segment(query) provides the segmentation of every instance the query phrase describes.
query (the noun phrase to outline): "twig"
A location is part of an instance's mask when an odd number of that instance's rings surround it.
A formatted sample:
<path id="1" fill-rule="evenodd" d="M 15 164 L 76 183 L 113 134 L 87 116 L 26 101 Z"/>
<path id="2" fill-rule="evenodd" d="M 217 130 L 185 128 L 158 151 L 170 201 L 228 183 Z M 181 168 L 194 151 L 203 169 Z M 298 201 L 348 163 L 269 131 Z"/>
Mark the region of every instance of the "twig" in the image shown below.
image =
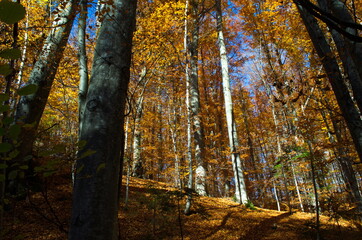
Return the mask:
<path id="1" fill-rule="evenodd" d="M 63 228 L 63 224 L 61 223 L 59 219 L 55 213 L 48 200 L 46 195 L 43 190 L 42 193 L 43 198 L 46 200 L 46 203 L 49 207 L 54 218 L 55 218 L 56 222 L 51 218 L 45 215 L 37 205 L 31 200 L 31 196 L 29 188 L 28 187 L 27 192 L 28 200 L 30 204 L 33 208 L 42 218 L 58 227 L 59 230 L 64 233 L 68 234 L 68 231 Z"/>

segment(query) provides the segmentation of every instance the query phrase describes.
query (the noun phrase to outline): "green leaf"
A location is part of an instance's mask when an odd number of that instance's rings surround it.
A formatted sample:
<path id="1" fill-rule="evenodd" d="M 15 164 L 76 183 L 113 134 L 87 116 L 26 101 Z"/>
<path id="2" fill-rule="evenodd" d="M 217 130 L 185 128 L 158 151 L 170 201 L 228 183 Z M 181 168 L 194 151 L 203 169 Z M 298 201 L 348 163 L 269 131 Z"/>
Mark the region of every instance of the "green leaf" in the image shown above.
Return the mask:
<path id="1" fill-rule="evenodd" d="M 3 120 L 4 125 L 10 125 L 12 122 L 13 124 L 14 118 L 12 117 L 8 117 Z"/>
<path id="2" fill-rule="evenodd" d="M 36 167 L 34 167 L 34 171 L 37 173 L 44 171 L 44 167 L 40 166 Z"/>
<path id="3" fill-rule="evenodd" d="M 48 172 L 44 172 L 43 175 L 44 177 L 48 177 L 51 176 L 57 172 L 55 171 L 46 171 Z"/>
<path id="4" fill-rule="evenodd" d="M 37 156 L 44 157 L 50 156 L 55 153 L 53 150 L 43 150 L 45 151 L 41 151 L 37 154 L 39 155 Z"/>
<path id="5" fill-rule="evenodd" d="M 25 239 L 25 236 L 22 234 L 20 234 L 16 236 L 15 237 L 13 240 L 21 240 Z"/>
<path id="6" fill-rule="evenodd" d="M 21 4 L 7 0 L 2 0 L 0 3 L 0 20 L 8 24 L 13 24 L 19 21 L 25 17 L 26 10 L 25 9 Z"/>
<path id="7" fill-rule="evenodd" d="M 95 152 L 96 154 L 96 151 L 89 149 L 85 151 L 85 153 L 84 151 L 80 157 L 80 159 L 93 155 Z"/>
<path id="8" fill-rule="evenodd" d="M 9 157 L 12 159 L 16 157 L 20 152 L 16 149 L 15 150 L 9 153 Z"/>
<path id="9" fill-rule="evenodd" d="M 35 93 L 37 91 L 38 87 L 38 86 L 34 84 L 30 84 L 21 88 L 17 91 L 18 95 L 22 96 L 26 95 L 30 95 Z"/>
<path id="10" fill-rule="evenodd" d="M 0 57 L 7 59 L 12 59 L 12 60 L 16 59 L 21 58 L 21 53 L 20 49 L 14 48 L 12 49 L 6 49 L 2 51 L 0 51 Z"/>
<path id="11" fill-rule="evenodd" d="M 5 133 L 4 129 L 5 128 L 0 128 L 0 136 L 4 136 L 4 131 Z"/>
<path id="12" fill-rule="evenodd" d="M 56 153 L 64 153 L 66 151 L 66 147 L 65 144 L 59 144 L 55 146 L 54 145 L 53 152 Z"/>
<path id="13" fill-rule="evenodd" d="M 80 140 L 78 143 L 78 148 L 80 149 L 84 148 L 87 142 L 86 140 Z"/>
<path id="14" fill-rule="evenodd" d="M 6 101 L 9 100 L 9 94 L 1 93 L 0 96 L 0 102 Z"/>
<path id="15" fill-rule="evenodd" d="M 0 153 L 4 153 L 10 151 L 12 147 L 13 146 L 9 143 L 5 143 L 7 142 L 3 143 L 0 143 Z"/>
<path id="16" fill-rule="evenodd" d="M 18 168 L 22 170 L 26 170 L 30 167 L 27 165 L 23 165 Z"/>
<path id="17" fill-rule="evenodd" d="M 5 180 L 5 175 L 4 174 L 0 174 L 0 182 L 4 182 Z"/>
<path id="18" fill-rule="evenodd" d="M 19 171 L 18 174 L 18 178 L 23 179 L 25 178 L 25 174 L 24 171 Z"/>
<path id="19" fill-rule="evenodd" d="M 18 137 L 21 131 L 21 129 L 19 125 L 15 124 L 16 125 L 12 125 L 9 130 L 9 137 L 14 140 L 16 140 Z"/>
<path id="20" fill-rule="evenodd" d="M 99 164 L 96 170 L 97 173 L 101 170 L 105 168 L 105 163 L 100 163 L 102 164 Z"/>
<path id="21" fill-rule="evenodd" d="M 4 163 L 1 163 L 0 165 L 0 169 L 4 169 L 8 167 L 8 165 Z"/>
<path id="22" fill-rule="evenodd" d="M 79 174 L 84 168 L 84 164 L 81 165 L 81 166 L 76 169 L 76 173 Z"/>
<path id="23" fill-rule="evenodd" d="M 5 76 L 9 75 L 12 71 L 12 70 L 8 64 L 1 64 L 0 67 L 0 75 L 4 75 Z"/>
<path id="24" fill-rule="evenodd" d="M 23 160 L 24 161 L 29 161 L 33 159 L 33 155 L 28 155 L 24 157 Z"/>
<path id="25" fill-rule="evenodd" d="M 15 163 L 11 165 L 10 166 L 10 167 L 15 169 L 16 168 L 19 166 L 19 163 Z"/>
<path id="26" fill-rule="evenodd" d="M 8 175 L 8 179 L 11 180 L 15 179 L 17 177 L 18 173 L 18 171 L 16 170 L 11 171 Z"/>
<path id="27" fill-rule="evenodd" d="M 10 106 L 8 105 L 0 105 L 0 112 L 6 112 L 10 110 Z"/>

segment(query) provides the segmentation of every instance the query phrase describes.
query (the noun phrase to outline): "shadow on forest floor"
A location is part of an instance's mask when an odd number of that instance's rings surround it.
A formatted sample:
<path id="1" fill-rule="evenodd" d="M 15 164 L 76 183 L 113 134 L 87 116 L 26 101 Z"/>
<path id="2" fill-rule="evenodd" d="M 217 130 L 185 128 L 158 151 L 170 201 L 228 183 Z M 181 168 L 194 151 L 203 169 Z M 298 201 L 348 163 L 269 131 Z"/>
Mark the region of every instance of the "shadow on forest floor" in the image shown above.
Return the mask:
<path id="1" fill-rule="evenodd" d="M 263 238 L 267 236 L 271 232 L 269 231 L 273 231 L 277 229 L 278 225 L 277 225 L 281 220 L 290 216 L 290 212 L 286 212 L 281 214 L 277 216 L 268 218 L 262 221 L 255 227 L 250 229 L 246 232 L 244 236 L 243 236 L 238 240 L 258 240 Z"/>
<path id="2" fill-rule="evenodd" d="M 157 240 L 161 239 L 180 240 L 200 240 L 204 239 L 211 240 L 282 240 L 286 239 L 313 240 L 315 232 L 314 225 L 314 214 L 297 212 L 290 216 L 288 212 L 281 212 L 265 209 L 250 210 L 226 198 L 195 197 L 192 206 L 193 214 L 189 216 L 183 215 L 185 199 L 176 198 L 175 189 L 164 183 L 159 183 L 155 181 L 131 178 L 130 187 L 129 203 L 126 210 L 123 196 L 119 218 L 119 224 L 121 233 L 120 240 Z M 71 201 L 71 180 L 68 175 L 53 177 L 48 187 L 47 200 L 39 193 L 32 193 L 31 200 L 35 207 L 29 203 L 29 199 L 18 201 L 12 210 L 5 213 L 6 232 L 1 239 L 6 240 L 20 239 L 27 240 L 63 240 L 67 238 L 66 229 L 69 224 Z M 333 240 L 362 240 L 362 232 L 350 222 L 343 220 L 339 220 L 338 224 L 325 216 L 321 216 L 321 232 L 324 239 Z M 123 186 L 122 191 L 122 197 L 125 189 Z M 60 225 L 64 230 L 60 230 Z"/>

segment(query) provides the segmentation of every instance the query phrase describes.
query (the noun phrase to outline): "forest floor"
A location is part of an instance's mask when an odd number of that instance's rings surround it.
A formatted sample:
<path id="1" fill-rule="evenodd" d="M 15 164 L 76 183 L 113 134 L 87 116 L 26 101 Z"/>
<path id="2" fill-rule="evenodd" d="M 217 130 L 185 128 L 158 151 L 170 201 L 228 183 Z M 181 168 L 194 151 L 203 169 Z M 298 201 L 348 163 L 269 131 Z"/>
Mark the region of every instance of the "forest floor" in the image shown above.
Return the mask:
<path id="1" fill-rule="evenodd" d="M 188 216 L 182 214 L 185 200 L 175 190 L 166 184 L 154 181 L 130 178 L 129 201 L 126 207 L 123 199 L 119 216 L 119 226 L 122 240 L 184 239 L 197 240 L 203 239 L 228 240 L 275 240 L 280 239 L 287 240 L 291 239 L 304 240 L 315 239 L 315 214 L 296 212 L 291 215 L 287 212 L 257 208 L 253 210 L 240 205 L 227 198 L 194 197 L 192 214 Z M 67 233 L 71 208 L 71 183 L 67 174 L 47 179 L 47 191 L 30 194 L 27 199 L 17 202 L 5 214 L 5 229 L 0 239 L 10 240 L 59 240 L 67 239 Z M 352 223 L 341 219 L 337 222 L 326 216 L 321 216 L 321 234 L 324 240 L 362 240 L 362 231 Z"/>

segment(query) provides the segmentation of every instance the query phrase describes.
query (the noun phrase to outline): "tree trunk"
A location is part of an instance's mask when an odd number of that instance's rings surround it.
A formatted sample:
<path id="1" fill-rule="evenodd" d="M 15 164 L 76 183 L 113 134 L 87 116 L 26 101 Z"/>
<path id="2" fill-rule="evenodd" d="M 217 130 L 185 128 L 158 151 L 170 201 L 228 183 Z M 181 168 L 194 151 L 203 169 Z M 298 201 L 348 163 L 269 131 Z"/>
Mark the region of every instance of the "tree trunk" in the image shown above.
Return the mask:
<path id="1" fill-rule="evenodd" d="M 362 43 L 353 41 L 346 38 L 344 38 L 346 45 L 347 46 L 345 50 L 346 50 L 353 60 L 354 64 L 357 68 L 357 70 L 359 73 L 360 80 L 362 80 Z M 345 22 L 347 22 L 353 24 L 357 24 L 354 18 L 347 7 L 342 1 L 338 0 L 328 0 L 328 7 L 329 5 L 331 11 L 336 17 Z M 358 30 L 354 28 L 350 27 L 344 27 L 345 30 L 349 33 L 355 36 L 358 36 Z"/>
<path id="2" fill-rule="evenodd" d="M 135 28 L 136 9 L 137 1 L 117 0 L 111 5 L 100 28 L 97 40 L 91 78 L 87 97 L 80 139 L 86 142 L 85 148 L 79 152 L 79 158 L 76 165 L 76 175 L 73 196 L 72 214 L 69 235 L 70 240 L 98 240 L 105 239 L 114 240 L 118 239 L 118 226 L 117 222 L 118 206 L 118 192 L 120 185 L 119 173 L 123 160 L 120 155 L 124 144 L 124 116 L 127 90 L 130 76 L 131 54 L 133 32 Z"/>
<path id="3" fill-rule="evenodd" d="M 186 63 L 185 69 L 186 87 L 186 98 L 187 120 L 187 152 L 186 157 L 188 164 L 188 179 L 186 192 L 187 196 L 186 200 L 185 209 L 184 211 L 185 215 L 189 215 L 191 211 L 192 198 L 192 194 L 191 190 L 194 189 L 193 184 L 193 166 L 192 151 L 191 120 L 190 97 L 190 93 L 189 86 L 190 82 L 189 67 L 188 44 L 189 40 L 188 33 L 188 26 L 189 4 L 189 0 L 186 0 L 185 10 L 184 43 Z"/>
<path id="4" fill-rule="evenodd" d="M 149 79 L 145 80 L 146 75 L 147 71 L 146 67 L 144 67 L 141 72 L 139 77 L 138 84 L 142 86 L 142 89 L 135 106 L 134 120 L 133 139 L 133 157 L 132 174 L 130 174 L 134 177 L 142 178 L 144 176 L 144 172 L 143 163 L 141 157 L 141 133 L 140 124 L 143 112 L 143 108 L 144 92 L 146 88 Z"/>
<path id="5" fill-rule="evenodd" d="M 223 31 L 222 11 L 221 6 L 221 0 L 217 0 L 216 4 L 218 41 L 219 46 L 220 58 L 220 63 L 222 71 L 222 78 L 224 98 L 225 107 L 230 149 L 235 181 L 235 194 L 237 202 L 241 203 L 246 204 L 248 200 L 244 178 L 244 172 L 241 163 L 240 155 L 239 150 L 239 145 L 233 111 L 232 97 L 231 95 L 228 62 L 226 48 L 224 40 Z"/>
<path id="6" fill-rule="evenodd" d="M 278 212 L 279 211 L 281 211 L 280 204 L 277 192 L 276 183 L 275 185 L 275 181 L 273 178 L 272 183 L 273 183 L 274 195 L 277 205 Z"/>
<path id="7" fill-rule="evenodd" d="M 176 175 L 174 176 L 175 182 L 175 187 L 179 189 L 182 189 L 182 185 L 180 169 L 180 163 L 179 152 L 177 142 L 178 144 L 177 135 L 178 137 L 178 132 L 177 127 L 179 123 L 177 116 L 176 109 L 177 106 L 175 102 L 173 102 L 172 106 L 169 106 L 172 112 L 172 115 L 170 112 L 168 123 L 170 127 L 170 137 L 172 141 L 172 147 L 174 154 L 174 158 L 175 170 L 174 174 Z"/>
<path id="8" fill-rule="evenodd" d="M 188 21 L 189 27 L 189 40 L 187 44 L 187 49 L 189 56 L 190 70 L 189 77 L 189 81 L 190 107 L 192 120 L 195 154 L 196 169 L 195 174 L 195 189 L 198 194 L 203 196 L 207 195 L 206 188 L 206 164 L 203 159 L 204 147 L 204 136 L 202 127 L 200 107 L 200 97 L 198 83 L 199 79 L 198 74 L 198 51 L 200 19 L 199 16 L 199 0 L 190 0 L 190 14 L 191 18 L 189 22 Z"/>
<path id="9" fill-rule="evenodd" d="M 26 61 L 26 57 L 29 41 L 29 29 L 28 31 L 29 23 L 29 11 L 26 11 L 25 30 L 25 32 L 23 38 L 23 43 L 21 56 L 21 60 L 19 66 L 19 68 L 16 81 L 16 85 L 15 86 L 19 89 L 22 84 L 23 78 L 25 65 Z M 15 109 L 17 104 L 17 99 L 14 99 L 12 104 L 12 108 Z M 26 3 L 26 8 L 29 8 L 28 3 Z"/>
<path id="10" fill-rule="evenodd" d="M 319 201 L 317 185 L 316 180 L 316 176 L 315 166 L 314 161 L 315 163 L 314 151 L 312 147 L 312 144 L 310 140 L 307 140 L 309 152 L 310 154 L 310 160 L 312 179 L 314 192 L 315 198 L 316 224 L 316 238 L 317 240 L 321 239 L 320 232 L 320 214 Z"/>
<path id="11" fill-rule="evenodd" d="M 304 208 L 300 192 L 298 183 L 294 168 L 293 164 L 291 161 L 290 164 L 292 170 L 292 174 L 294 181 L 294 182 L 296 189 L 297 194 L 301 209 L 302 212 L 304 212 Z"/>
<path id="12" fill-rule="evenodd" d="M 79 122 L 79 132 L 81 131 L 82 125 L 82 119 L 84 112 L 88 88 L 88 80 L 89 82 L 88 73 L 88 63 L 86 49 L 86 29 L 87 13 L 87 8 L 88 0 L 81 0 L 80 13 L 78 21 L 78 50 L 79 72 L 80 79 L 79 86 L 78 106 Z"/>
<path id="13" fill-rule="evenodd" d="M 362 43 L 354 42 L 344 37 L 338 32 L 331 27 L 329 29 L 337 48 L 340 57 L 342 61 L 344 70 L 348 76 L 347 80 L 348 80 L 351 86 L 355 100 L 359 108 L 360 112 L 362 112 L 362 68 L 358 66 L 362 66 Z M 350 15 L 349 11 L 343 3 L 337 0 L 318 0 L 319 6 L 325 11 L 335 15 L 338 19 L 351 23 L 355 23 L 352 16 Z M 357 30 L 350 28 L 345 28 L 346 31 L 356 36 L 358 36 Z M 356 54 L 360 53 L 361 55 Z"/>
<path id="14" fill-rule="evenodd" d="M 143 163 L 141 157 L 141 133 L 140 124 L 142 116 L 143 108 L 143 97 L 142 95 L 138 98 L 135 111 L 134 125 L 133 144 L 133 156 L 132 175 L 133 177 L 142 178 L 144 175 Z"/>
<path id="15" fill-rule="evenodd" d="M 362 222 L 362 196 L 358 185 L 358 181 L 356 176 L 356 172 L 354 170 L 352 165 L 353 161 L 348 155 L 347 149 L 343 145 L 343 140 L 341 130 L 339 125 L 337 124 L 335 119 L 332 119 L 333 128 L 335 133 L 336 139 L 333 138 L 333 136 L 330 136 L 330 142 L 332 143 L 336 141 L 338 142 L 338 145 L 336 151 L 338 153 L 336 159 L 339 164 L 344 182 L 345 182 L 347 190 L 350 195 L 352 202 L 357 205 L 357 210 L 360 215 L 360 219 Z"/>
<path id="16" fill-rule="evenodd" d="M 30 156 L 32 152 L 32 147 L 36 137 L 36 132 L 48 98 L 50 90 L 54 80 L 57 69 L 63 54 L 64 49 L 67 43 L 75 15 L 75 5 L 79 2 L 76 0 L 69 0 L 65 5 L 64 9 L 60 9 L 52 25 L 52 29 L 46 39 L 41 52 L 36 62 L 28 80 L 27 84 L 33 84 L 37 86 L 37 90 L 34 94 L 23 96 L 21 97 L 16 109 L 15 118 L 16 122 L 20 123 L 24 126 L 19 136 L 20 143 L 18 147 L 19 153 L 15 160 L 19 161 L 23 161 L 25 157 Z"/>
<path id="17" fill-rule="evenodd" d="M 336 97 L 337 102 L 342 113 L 342 115 L 346 122 L 354 143 L 354 145 L 358 154 L 360 161 L 362 160 L 362 122 L 358 111 L 350 95 L 341 73 L 337 62 L 323 33 L 316 20 L 311 14 L 295 1 L 301 16 L 311 39 L 318 55 L 320 58 L 323 66 Z"/>
<path id="18" fill-rule="evenodd" d="M 126 209 L 128 208 L 129 192 L 129 181 L 131 176 L 131 172 L 130 159 L 128 152 L 128 135 L 129 121 L 129 117 L 126 117 L 125 122 L 124 147 L 124 159 L 126 159 L 126 162 L 123 161 L 123 165 L 127 164 L 126 165 L 127 169 L 126 176 L 126 182 L 125 197 L 125 201 L 124 199 Z M 121 173 L 120 176 L 121 178 L 123 173 Z"/>

